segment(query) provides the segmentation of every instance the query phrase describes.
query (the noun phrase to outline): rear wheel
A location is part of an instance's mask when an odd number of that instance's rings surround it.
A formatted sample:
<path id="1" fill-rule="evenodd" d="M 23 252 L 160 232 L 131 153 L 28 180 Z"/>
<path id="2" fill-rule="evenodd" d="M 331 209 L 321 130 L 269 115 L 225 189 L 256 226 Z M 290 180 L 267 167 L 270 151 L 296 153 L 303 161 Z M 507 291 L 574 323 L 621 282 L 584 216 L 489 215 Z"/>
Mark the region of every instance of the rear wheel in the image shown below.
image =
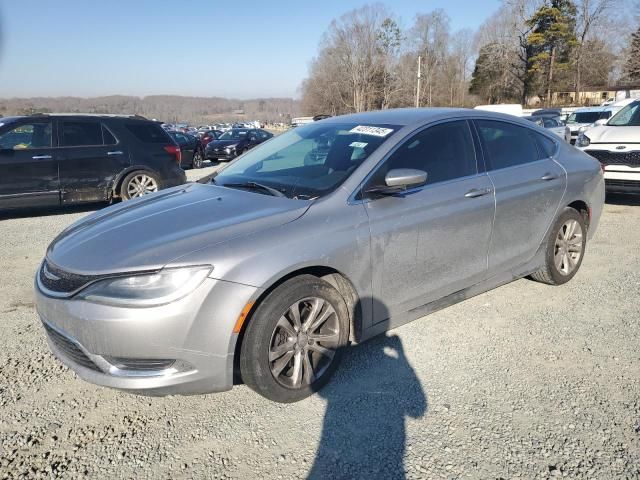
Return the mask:
<path id="1" fill-rule="evenodd" d="M 290 280 L 277 287 L 259 304 L 248 325 L 241 345 L 240 368 L 243 381 L 251 388 L 270 400 L 286 403 L 302 400 L 324 386 L 338 366 L 349 337 L 349 323 L 347 307 L 343 298 L 335 288 L 314 276 L 304 275 Z"/>
<path id="2" fill-rule="evenodd" d="M 159 187 L 159 182 L 155 175 L 144 171 L 138 171 L 128 174 L 123 180 L 121 188 L 121 197 L 125 200 L 138 197 L 158 191 Z"/>
<path id="3" fill-rule="evenodd" d="M 574 277 L 581 265 L 586 245 L 586 229 L 584 217 L 573 208 L 566 208 L 557 219 L 551 231 L 547 241 L 544 267 L 530 276 L 535 280 L 552 285 L 564 284 Z"/>

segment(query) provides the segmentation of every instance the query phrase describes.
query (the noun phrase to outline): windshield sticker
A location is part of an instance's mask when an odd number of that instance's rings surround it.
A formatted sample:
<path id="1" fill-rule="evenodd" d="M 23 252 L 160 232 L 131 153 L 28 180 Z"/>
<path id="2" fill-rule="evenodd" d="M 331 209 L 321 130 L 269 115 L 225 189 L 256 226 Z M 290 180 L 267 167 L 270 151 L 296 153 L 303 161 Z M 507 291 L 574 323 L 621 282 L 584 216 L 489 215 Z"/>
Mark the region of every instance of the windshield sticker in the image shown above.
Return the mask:
<path id="1" fill-rule="evenodd" d="M 348 146 L 351 147 L 356 148 L 360 148 L 364 149 L 368 144 L 369 143 L 361 142 L 353 142 Z"/>
<path id="2" fill-rule="evenodd" d="M 350 133 L 356 133 L 375 136 L 380 137 L 385 137 L 394 131 L 392 129 L 379 127 L 367 126 L 357 126 L 350 130 Z"/>

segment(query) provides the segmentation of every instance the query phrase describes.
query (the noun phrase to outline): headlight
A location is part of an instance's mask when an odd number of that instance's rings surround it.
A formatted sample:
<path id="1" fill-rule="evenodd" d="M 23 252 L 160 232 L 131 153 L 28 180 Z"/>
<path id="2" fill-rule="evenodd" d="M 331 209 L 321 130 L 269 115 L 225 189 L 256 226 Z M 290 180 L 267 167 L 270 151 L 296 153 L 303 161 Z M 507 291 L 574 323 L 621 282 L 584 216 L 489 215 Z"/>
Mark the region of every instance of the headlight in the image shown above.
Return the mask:
<path id="1" fill-rule="evenodd" d="M 189 294 L 199 286 L 212 270 L 212 266 L 196 266 L 198 267 L 174 268 L 165 269 L 155 273 L 135 275 L 105 279 L 92 284 L 78 294 L 77 298 L 96 303 L 116 306 L 137 307 L 148 307 L 161 305 L 173 302 Z"/>
<path id="2" fill-rule="evenodd" d="M 229 153 L 230 153 L 235 150 L 236 146 L 237 145 L 233 145 L 231 146 L 227 146 L 225 149 L 226 152 Z"/>
<path id="3" fill-rule="evenodd" d="M 580 132 L 577 139 L 576 144 L 576 146 L 581 147 L 586 147 L 590 145 L 590 139 L 586 136 L 584 132 Z"/>

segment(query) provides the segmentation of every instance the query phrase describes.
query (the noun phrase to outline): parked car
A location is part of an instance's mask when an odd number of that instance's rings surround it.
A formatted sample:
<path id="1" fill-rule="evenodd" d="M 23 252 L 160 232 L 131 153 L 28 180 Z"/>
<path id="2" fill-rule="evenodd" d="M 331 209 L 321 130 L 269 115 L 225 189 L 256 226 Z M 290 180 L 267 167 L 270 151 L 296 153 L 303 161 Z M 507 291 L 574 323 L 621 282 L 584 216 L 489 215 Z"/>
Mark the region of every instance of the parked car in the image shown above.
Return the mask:
<path id="1" fill-rule="evenodd" d="M 594 127 L 580 134 L 577 141 L 576 146 L 599 161 L 602 165 L 607 191 L 625 193 L 640 193 L 640 99 L 626 106 L 614 116 L 605 124 Z"/>
<path id="2" fill-rule="evenodd" d="M 556 286 L 574 278 L 584 257 L 586 243 L 596 232 L 604 201 L 604 181 L 599 162 L 530 122 L 512 116 L 474 110 L 438 109 L 399 109 L 339 116 L 293 129 L 228 164 L 208 184 L 194 183 L 91 214 L 60 234 L 49 247 L 36 276 L 36 304 L 54 354 L 86 381 L 133 392 L 153 395 L 206 393 L 231 389 L 236 365 L 241 381 L 265 397 L 280 402 L 298 401 L 321 388 L 335 371 L 349 342 L 358 342 L 525 275 Z M 318 147 L 325 149 L 329 138 L 330 149 L 323 162 L 305 165 L 303 159 Z"/>
<path id="3" fill-rule="evenodd" d="M 169 132 L 170 135 L 180 147 L 181 153 L 181 166 L 185 166 L 193 168 L 202 168 L 203 160 L 202 150 L 200 147 L 200 139 L 187 133 L 175 132 Z"/>
<path id="4" fill-rule="evenodd" d="M 204 150 L 207 144 L 213 140 L 214 140 L 220 137 L 223 133 L 222 131 L 218 130 L 209 130 L 204 132 L 202 136 L 200 138 L 200 146 L 204 157 Z"/>
<path id="5" fill-rule="evenodd" d="M 598 122 L 605 122 L 624 107 L 611 104 L 613 105 L 594 107 L 586 107 L 578 109 L 569 115 L 566 122 L 565 132 L 564 136 L 566 141 L 574 145 L 580 132 L 592 126 Z"/>
<path id="6" fill-rule="evenodd" d="M 0 209 L 22 207 L 62 205 L 84 202 L 107 201 L 116 198 L 128 199 L 186 182 L 185 172 L 180 168 L 181 150 L 158 123 L 135 116 L 86 115 L 76 114 L 70 115 L 42 114 L 40 115 L 0 118 Z"/>
<path id="7" fill-rule="evenodd" d="M 541 115 L 535 116 L 527 116 L 523 118 L 536 124 L 543 128 L 547 129 L 554 134 L 561 138 L 564 138 L 565 130 L 565 126 L 560 122 L 554 118 Z"/>
<path id="8" fill-rule="evenodd" d="M 253 129 L 235 128 L 221 134 L 216 140 L 210 141 L 205 148 L 205 158 L 213 161 L 222 160 L 226 161 L 231 160 L 259 144 L 273 137 L 273 134 L 260 129 Z"/>

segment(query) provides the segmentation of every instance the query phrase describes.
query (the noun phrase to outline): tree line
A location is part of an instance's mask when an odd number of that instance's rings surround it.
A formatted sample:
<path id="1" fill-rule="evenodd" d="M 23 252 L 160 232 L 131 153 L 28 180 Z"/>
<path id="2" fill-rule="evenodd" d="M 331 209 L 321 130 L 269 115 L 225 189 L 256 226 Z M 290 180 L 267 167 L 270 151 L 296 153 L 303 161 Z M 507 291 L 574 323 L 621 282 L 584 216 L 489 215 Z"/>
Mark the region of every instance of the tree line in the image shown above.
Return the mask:
<path id="1" fill-rule="evenodd" d="M 243 100 L 237 100 L 214 97 L 198 97 L 167 95 L 156 95 L 143 97 L 116 95 L 88 98 L 72 97 L 44 97 L 0 99 L 0 115 L 4 116 L 54 112 L 83 113 L 135 114 L 168 122 L 184 122 L 194 125 L 241 120 L 257 120 L 269 123 L 289 123 L 291 119 L 299 114 L 299 102 L 290 98 L 270 98 Z"/>
<path id="2" fill-rule="evenodd" d="M 554 92 L 578 92 L 585 87 L 603 87 L 613 84 L 640 85 L 640 27 L 634 34 L 630 0 L 503 0 L 503 5 L 475 30 L 452 31 L 450 18 L 442 8 L 416 15 L 412 24 L 406 27 L 382 4 L 373 4 L 351 11 L 332 22 L 322 38 L 317 55 L 310 63 L 308 76 L 301 85 L 302 110 L 308 114 L 336 114 L 408 106 L 470 106 L 480 103 L 532 103 L 549 104 Z M 634 8 L 640 13 L 640 4 Z"/>

